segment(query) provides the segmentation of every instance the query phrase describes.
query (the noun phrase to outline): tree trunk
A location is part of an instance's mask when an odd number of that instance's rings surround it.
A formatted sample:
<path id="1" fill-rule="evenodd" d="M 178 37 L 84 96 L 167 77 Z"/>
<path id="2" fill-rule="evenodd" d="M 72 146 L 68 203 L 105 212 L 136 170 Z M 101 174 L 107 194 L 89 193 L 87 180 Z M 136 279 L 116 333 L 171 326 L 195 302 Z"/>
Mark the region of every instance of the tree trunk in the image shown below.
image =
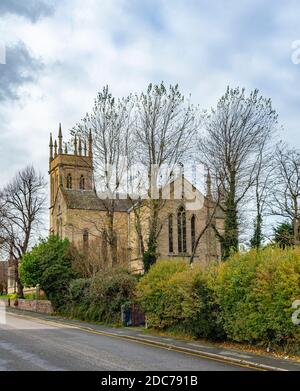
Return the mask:
<path id="1" fill-rule="evenodd" d="M 260 212 L 259 211 L 255 219 L 254 228 L 254 234 L 251 240 L 251 247 L 254 248 L 258 249 L 261 248 L 262 244 L 263 237 L 262 236 L 262 216 Z"/>
<path id="2" fill-rule="evenodd" d="M 237 208 L 235 200 L 236 185 L 235 180 L 235 175 L 233 172 L 231 175 L 230 188 L 227 196 L 226 203 L 226 211 L 224 231 L 224 239 L 222 249 L 222 257 L 225 261 L 232 253 L 238 251 L 239 242 L 238 241 L 238 227 Z"/>
<path id="3" fill-rule="evenodd" d="M 118 263 L 117 244 L 117 237 L 114 228 L 114 212 L 110 211 L 108 213 L 108 240 L 110 248 L 110 253 L 112 266 L 116 266 Z"/>
<path id="4" fill-rule="evenodd" d="M 144 270 L 147 272 L 151 266 L 152 265 L 156 262 L 157 258 L 157 238 L 160 230 L 159 229 L 159 206 L 158 201 L 154 200 L 149 201 L 152 203 L 151 208 L 150 226 L 149 233 L 147 251 L 145 251 L 143 256 Z"/>
<path id="5" fill-rule="evenodd" d="M 15 260 L 14 263 L 15 281 L 17 285 L 17 297 L 22 298 L 24 297 L 23 286 L 20 279 L 19 274 L 19 264 L 18 260 Z"/>
<path id="6" fill-rule="evenodd" d="M 296 218 L 294 218 L 293 224 L 294 240 L 294 244 L 295 246 L 299 245 L 300 241 L 299 240 L 299 220 Z"/>
<path id="7" fill-rule="evenodd" d="M 293 224 L 294 240 L 294 244 L 295 246 L 299 245 L 300 241 L 299 235 L 300 237 L 299 228 L 299 220 L 298 201 L 298 197 L 296 196 L 295 195 L 293 200 L 294 206 L 294 215 Z"/>
<path id="8" fill-rule="evenodd" d="M 250 241 L 251 247 L 257 249 L 261 248 L 263 239 L 262 232 L 262 224 L 263 220 L 262 213 L 262 207 L 260 199 L 259 188 L 259 179 L 261 171 L 261 167 L 260 165 L 259 171 L 256 178 L 256 185 L 255 189 L 256 203 L 256 217 L 254 221 L 254 232 L 253 236 Z"/>

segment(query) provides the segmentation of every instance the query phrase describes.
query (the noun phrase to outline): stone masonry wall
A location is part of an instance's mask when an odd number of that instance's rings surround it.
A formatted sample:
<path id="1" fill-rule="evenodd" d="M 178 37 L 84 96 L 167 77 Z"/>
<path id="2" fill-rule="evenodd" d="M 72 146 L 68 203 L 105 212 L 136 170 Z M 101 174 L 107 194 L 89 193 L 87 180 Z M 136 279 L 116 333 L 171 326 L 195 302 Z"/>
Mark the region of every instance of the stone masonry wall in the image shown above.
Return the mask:
<path id="1" fill-rule="evenodd" d="M 53 309 L 50 301 L 44 300 L 33 300 L 19 299 L 16 301 L 10 301 L 12 302 L 11 307 L 17 308 L 21 310 L 25 310 L 36 312 L 49 314 L 53 313 Z"/>
<path id="2" fill-rule="evenodd" d="M 16 299 L 10 299 L 2 298 L 1 300 L 0 298 L 0 303 L 6 307 L 9 307 L 27 311 L 31 311 L 40 313 L 51 314 L 54 312 L 53 309 L 51 302 L 47 300 L 38 300 Z"/>

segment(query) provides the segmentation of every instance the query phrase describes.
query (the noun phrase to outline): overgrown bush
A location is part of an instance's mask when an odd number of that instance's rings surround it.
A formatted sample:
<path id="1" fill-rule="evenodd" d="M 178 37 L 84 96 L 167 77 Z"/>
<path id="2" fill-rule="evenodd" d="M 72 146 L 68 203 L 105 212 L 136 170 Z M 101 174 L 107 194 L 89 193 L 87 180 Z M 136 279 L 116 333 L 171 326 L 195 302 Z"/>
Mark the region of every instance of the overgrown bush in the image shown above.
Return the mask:
<path id="1" fill-rule="evenodd" d="M 147 316 L 149 325 L 153 327 L 176 330 L 199 338 L 222 339 L 228 338 L 234 341 L 265 345 L 281 346 L 287 350 L 299 351 L 300 335 L 300 327 L 293 324 L 292 319 L 292 304 L 296 299 L 300 299 L 300 248 L 284 250 L 278 248 L 274 249 L 270 247 L 259 251 L 253 250 L 243 254 L 234 254 L 226 263 L 211 265 L 203 270 L 195 265 L 191 268 L 185 261 L 176 260 L 160 261 L 150 268 L 149 273 L 142 277 L 137 287 L 137 298 Z"/>
<path id="2" fill-rule="evenodd" d="M 192 280 L 188 265 L 185 261 L 175 260 L 160 261 L 153 265 L 145 276 L 142 277 L 137 286 L 137 299 L 147 316 L 148 325 L 153 327 L 162 328 L 175 325 L 181 320 L 191 315 L 193 311 Z"/>
<path id="3" fill-rule="evenodd" d="M 120 322 L 122 305 L 130 302 L 133 298 L 137 279 L 125 269 L 121 268 L 115 268 L 104 271 L 100 271 L 92 278 L 77 278 L 79 276 L 72 267 L 74 259 L 78 259 L 78 255 L 67 239 L 61 240 L 55 236 L 51 236 L 47 240 L 43 240 L 30 252 L 24 256 L 20 271 L 21 279 L 25 287 L 31 287 L 39 285 L 53 305 L 56 310 L 66 315 L 70 315 L 81 319 L 102 322 Z"/>
<path id="4" fill-rule="evenodd" d="M 205 271 L 196 265 L 190 266 L 186 261 L 170 259 L 170 260 L 161 261 L 152 266 L 148 274 L 143 277 L 140 281 L 137 288 L 137 298 L 140 304 L 147 316 L 148 324 L 153 327 L 160 328 L 165 328 L 198 337 L 210 338 L 217 339 L 223 337 L 223 332 L 219 322 L 219 308 L 215 300 L 215 296 L 213 288 L 214 282 L 209 283 L 215 273 L 215 268 L 208 269 Z"/>
<path id="5" fill-rule="evenodd" d="M 73 305 L 78 304 L 86 304 L 90 302 L 91 298 L 90 294 L 90 290 L 92 279 L 90 278 L 78 278 L 80 279 L 75 279 L 70 282 L 69 287 L 69 297 L 70 301 Z"/>
<path id="6" fill-rule="evenodd" d="M 22 282 L 25 287 L 34 287 L 39 285 L 45 293 L 47 297 L 52 303 L 55 309 L 58 309 L 65 304 L 70 282 L 73 279 L 77 277 L 76 273 L 72 270 L 73 249 L 67 239 L 62 240 L 56 236 L 51 236 L 47 239 L 43 240 L 29 252 L 24 255 L 20 268 L 20 277 Z"/>
<path id="7" fill-rule="evenodd" d="M 130 302 L 134 297 L 137 279 L 134 275 L 130 274 L 127 269 L 118 267 L 116 268 L 97 273 L 95 277 L 92 281 L 90 289 L 91 305 L 90 311 L 92 316 L 95 316 L 96 311 L 100 321 L 108 323 L 113 322 L 120 322 L 121 306 Z"/>
<path id="8" fill-rule="evenodd" d="M 215 286 L 218 270 L 218 264 L 213 264 L 205 269 L 196 269 L 195 276 L 193 283 L 193 290 L 195 298 L 195 302 L 197 303 L 197 310 L 194 317 L 186 320 L 186 327 L 190 334 L 191 334 L 197 338 L 206 338 L 216 340 L 225 339 L 226 337 L 221 321 L 221 309 L 217 301 Z"/>
<path id="9" fill-rule="evenodd" d="M 94 278 L 80 278 L 71 281 L 69 287 L 68 302 L 62 310 L 66 315 L 84 320 L 105 323 L 120 323 L 121 317 L 121 306 L 124 304 L 130 304 L 134 297 L 137 278 L 129 273 L 126 269 L 117 267 L 106 271 L 98 272 Z"/>
<path id="10" fill-rule="evenodd" d="M 292 305 L 293 301 L 300 298 L 300 248 L 285 250 L 268 248 L 260 251 L 253 250 L 244 254 L 237 254 L 221 266 L 217 280 L 216 289 L 222 316 L 222 322 L 228 338 L 237 341 L 244 341 L 252 343 L 281 345 L 285 347 L 300 345 L 300 334 L 299 326 L 294 325 L 292 321 Z"/>

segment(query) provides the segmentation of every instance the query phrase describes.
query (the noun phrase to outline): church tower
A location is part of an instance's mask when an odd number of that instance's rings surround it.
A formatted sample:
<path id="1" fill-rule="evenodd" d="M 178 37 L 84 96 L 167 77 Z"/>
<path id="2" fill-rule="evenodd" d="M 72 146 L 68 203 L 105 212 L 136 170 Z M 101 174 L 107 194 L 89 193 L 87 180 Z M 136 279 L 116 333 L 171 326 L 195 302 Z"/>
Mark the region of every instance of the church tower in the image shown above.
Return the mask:
<path id="1" fill-rule="evenodd" d="M 67 143 L 63 144 L 63 139 L 61 125 L 59 123 L 58 140 L 53 141 L 52 134 L 50 134 L 50 138 L 49 149 L 50 147 L 49 162 L 50 190 L 50 232 L 56 234 L 60 234 L 59 229 L 59 223 L 60 205 L 56 205 L 60 194 L 64 195 L 70 193 L 78 193 L 82 194 L 89 191 L 93 191 L 93 163 L 92 140 L 91 129 L 86 141 L 76 137 L 75 135 L 73 143 L 73 151 L 69 153 Z"/>

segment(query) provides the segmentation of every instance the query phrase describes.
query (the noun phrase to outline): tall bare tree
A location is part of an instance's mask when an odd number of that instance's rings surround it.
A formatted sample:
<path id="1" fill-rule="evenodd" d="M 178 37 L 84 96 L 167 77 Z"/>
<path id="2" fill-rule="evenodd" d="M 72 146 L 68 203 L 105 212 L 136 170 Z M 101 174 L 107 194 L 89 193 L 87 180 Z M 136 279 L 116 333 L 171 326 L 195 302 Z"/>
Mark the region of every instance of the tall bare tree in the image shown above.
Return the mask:
<path id="1" fill-rule="evenodd" d="M 214 194 L 212 194 L 212 180 L 211 175 L 208 169 L 207 180 L 206 198 L 207 206 L 207 212 L 206 221 L 204 227 L 201 229 L 196 238 L 192 249 L 192 253 L 190 257 L 190 263 L 191 265 L 194 261 L 197 250 L 201 240 L 207 230 L 211 230 L 215 226 L 216 222 L 216 216 L 218 211 L 220 207 L 220 200 L 221 194 L 220 187 L 220 183 L 218 180 L 218 178 L 214 178 L 215 181 L 217 179 L 214 188 Z"/>
<path id="2" fill-rule="evenodd" d="M 126 155 L 130 149 L 131 138 L 129 133 L 131 121 L 132 100 L 130 96 L 122 99 L 114 99 L 107 86 L 97 95 L 92 112 L 87 114 L 85 118 L 73 128 L 72 133 L 80 137 L 87 138 L 91 129 L 93 140 L 93 159 L 95 182 L 95 187 L 106 211 L 106 224 L 104 224 L 102 229 L 106 231 L 101 235 L 106 238 L 109 246 L 113 265 L 117 263 L 117 237 L 115 227 L 115 212 L 118 202 L 119 193 L 124 192 L 124 177 L 126 177 L 127 165 Z"/>
<path id="3" fill-rule="evenodd" d="M 46 199 L 45 192 L 45 182 L 43 176 L 37 173 L 32 166 L 27 166 L 17 174 L 14 178 L 0 193 L 0 236 L 1 250 L 7 254 L 14 263 L 15 275 L 15 280 L 17 283 L 17 295 L 23 297 L 23 287 L 19 278 L 18 266 L 21 261 L 23 256 L 29 248 L 33 239 L 38 232 L 42 218 Z"/>
<path id="4" fill-rule="evenodd" d="M 197 128 L 197 109 L 188 102 L 180 91 L 177 85 L 166 88 L 164 83 L 157 85 L 149 84 L 147 91 L 135 96 L 135 108 L 136 118 L 134 130 L 135 147 L 135 160 L 141 164 L 148 178 L 147 195 L 147 200 L 145 203 L 149 209 L 149 231 L 146 248 L 144 255 L 144 265 L 146 270 L 156 259 L 157 238 L 161 230 L 161 224 L 159 220 L 159 210 L 163 207 L 164 201 L 159 196 L 158 188 L 165 183 L 158 183 L 161 179 L 160 173 L 164 165 L 168 167 L 170 174 L 178 163 L 184 163 L 187 158 L 191 156 L 191 151 L 194 144 L 194 138 Z M 166 176 L 166 181 L 170 181 L 170 177 Z"/>
<path id="5" fill-rule="evenodd" d="M 300 153 L 298 150 L 289 148 L 283 144 L 279 144 L 276 149 L 274 171 L 276 174 L 276 181 L 274 181 L 271 195 L 270 208 L 272 214 L 286 219 L 291 222 L 293 229 L 293 241 L 296 246 L 300 243 L 300 233 L 299 229 L 300 217 Z"/>
<path id="6" fill-rule="evenodd" d="M 254 183 L 252 191 L 249 196 L 255 200 L 255 208 L 254 229 L 253 236 L 251 237 L 250 244 L 252 248 L 261 248 L 265 237 L 263 231 L 264 219 L 267 213 L 268 207 L 268 203 L 270 199 L 270 194 L 272 190 L 274 181 L 276 178 L 273 165 L 274 161 L 274 149 L 273 145 L 268 143 L 268 134 L 266 134 L 267 139 L 263 141 L 260 146 L 256 164 L 256 168 L 254 176 Z M 251 200 L 247 201 L 251 204 Z"/>
<path id="7" fill-rule="evenodd" d="M 244 89 L 236 88 L 232 89 L 228 87 L 225 93 L 218 102 L 216 109 L 212 109 L 210 113 L 206 113 L 203 118 L 205 134 L 200 138 L 199 149 L 201 156 L 205 163 L 211 170 L 213 176 L 219 179 L 221 185 L 222 201 L 219 205 L 225 213 L 225 225 L 224 234 L 215 230 L 221 241 L 223 250 L 223 258 L 226 259 L 232 251 L 237 251 L 239 244 L 239 206 L 254 183 L 257 166 L 257 159 L 259 155 L 262 143 L 267 143 L 271 138 L 277 122 L 277 115 L 272 106 L 271 100 L 260 96 L 258 90 L 254 90 L 247 97 Z"/>

